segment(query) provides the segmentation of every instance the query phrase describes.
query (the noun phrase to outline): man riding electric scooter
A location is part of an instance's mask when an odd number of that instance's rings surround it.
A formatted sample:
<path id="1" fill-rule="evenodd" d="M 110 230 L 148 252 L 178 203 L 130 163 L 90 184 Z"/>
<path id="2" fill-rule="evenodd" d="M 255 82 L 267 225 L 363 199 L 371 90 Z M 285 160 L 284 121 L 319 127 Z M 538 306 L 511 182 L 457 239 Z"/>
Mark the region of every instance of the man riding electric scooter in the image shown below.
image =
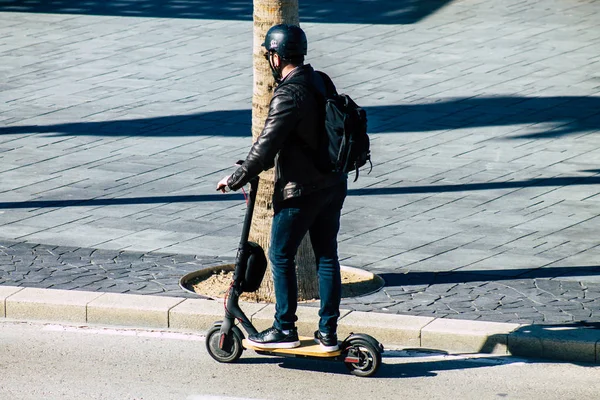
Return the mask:
<path id="1" fill-rule="evenodd" d="M 309 233 L 316 258 L 319 283 L 320 309 L 320 322 L 314 338 L 325 352 L 338 351 L 337 328 L 341 295 L 341 281 L 337 247 L 337 237 L 340 226 L 341 211 L 347 192 L 347 173 L 325 171 L 320 167 L 323 115 L 320 97 L 336 91 L 333 82 L 325 75 L 317 72 L 309 65 L 304 63 L 304 57 L 307 53 L 307 40 L 302 28 L 290 25 L 276 25 L 267 32 L 263 47 L 277 85 L 273 95 L 264 128 L 241 165 L 234 173 L 218 182 L 217 191 L 238 190 L 263 171 L 275 167 L 275 186 L 273 200 L 274 211 L 269 252 L 274 283 L 276 302 L 275 320 L 272 327 L 249 336 L 248 340 L 251 345 L 265 349 L 293 348 L 300 345 L 295 323 L 297 319 L 297 283 L 295 259 L 298 248 L 305 234 Z"/>

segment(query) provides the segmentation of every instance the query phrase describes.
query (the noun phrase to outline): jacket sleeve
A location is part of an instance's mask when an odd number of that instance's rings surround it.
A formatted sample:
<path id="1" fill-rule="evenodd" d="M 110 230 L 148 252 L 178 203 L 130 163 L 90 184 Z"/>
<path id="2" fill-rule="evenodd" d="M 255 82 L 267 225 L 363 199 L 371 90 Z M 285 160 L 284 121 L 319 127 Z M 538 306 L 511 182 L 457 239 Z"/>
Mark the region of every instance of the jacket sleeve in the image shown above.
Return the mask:
<path id="1" fill-rule="evenodd" d="M 232 175 L 228 180 L 227 184 L 233 190 L 237 190 L 246 184 L 253 178 L 257 176 L 263 171 L 267 170 L 273 167 L 275 163 L 275 158 L 285 142 L 297 125 L 299 113 L 294 97 L 291 92 L 287 87 L 282 87 L 275 94 L 271 100 L 269 108 L 269 112 L 262 132 L 252 146 L 244 162 Z"/>

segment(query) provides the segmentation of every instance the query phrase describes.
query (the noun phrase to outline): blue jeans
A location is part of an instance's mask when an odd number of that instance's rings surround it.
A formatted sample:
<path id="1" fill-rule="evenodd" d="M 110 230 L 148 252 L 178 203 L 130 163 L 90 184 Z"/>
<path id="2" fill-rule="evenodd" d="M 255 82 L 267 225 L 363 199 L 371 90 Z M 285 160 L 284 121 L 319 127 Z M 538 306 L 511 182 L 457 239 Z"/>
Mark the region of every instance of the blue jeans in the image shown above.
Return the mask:
<path id="1" fill-rule="evenodd" d="M 274 213 L 269 254 L 272 268 L 276 301 L 276 307 L 274 327 L 283 331 L 295 327 L 298 296 L 297 278 L 295 264 L 296 253 L 304 236 L 308 232 L 314 250 L 319 283 L 320 306 L 319 317 L 320 315 L 319 329 L 324 333 L 335 333 L 340 312 L 339 307 L 341 299 L 341 279 L 337 248 L 337 237 L 340 226 L 341 211 L 347 192 L 347 182 L 344 181 L 338 185 L 303 196 L 274 203 Z"/>

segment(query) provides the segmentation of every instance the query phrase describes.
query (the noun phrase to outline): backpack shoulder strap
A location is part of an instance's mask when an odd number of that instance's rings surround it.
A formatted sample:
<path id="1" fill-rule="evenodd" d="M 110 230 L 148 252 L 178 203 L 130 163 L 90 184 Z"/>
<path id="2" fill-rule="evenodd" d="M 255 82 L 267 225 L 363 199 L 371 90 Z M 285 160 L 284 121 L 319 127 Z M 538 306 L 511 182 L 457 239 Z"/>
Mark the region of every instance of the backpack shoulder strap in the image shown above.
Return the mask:
<path id="1" fill-rule="evenodd" d="M 325 73 L 321 71 L 316 71 L 321 77 L 325 86 L 326 94 L 328 96 L 337 95 L 337 91 L 335 86 L 333 82 L 329 76 Z"/>
<path id="2" fill-rule="evenodd" d="M 308 79 L 304 79 L 293 77 L 289 80 L 283 82 L 282 85 L 291 84 L 297 84 L 305 86 L 315 93 L 320 95 L 326 98 L 331 97 L 338 94 L 335 86 L 333 82 L 329 76 L 325 72 L 315 70 L 317 76 L 311 74 Z M 317 82 L 320 76 L 322 82 Z"/>

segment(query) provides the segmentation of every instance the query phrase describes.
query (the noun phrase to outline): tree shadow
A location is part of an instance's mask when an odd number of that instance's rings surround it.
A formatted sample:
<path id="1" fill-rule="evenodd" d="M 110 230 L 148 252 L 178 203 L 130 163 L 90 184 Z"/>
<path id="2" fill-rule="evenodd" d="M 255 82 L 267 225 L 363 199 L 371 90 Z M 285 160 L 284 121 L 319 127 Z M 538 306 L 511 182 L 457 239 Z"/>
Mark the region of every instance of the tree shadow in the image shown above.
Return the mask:
<path id="1" fill-rule="evenodd" d="M 511 189 L 531 187 L 546 187 L 569 186 L 581 185 L 583 186 L 600 184 L 600 176 L 573 176 L 569 177 L 536 178 L 518 181 L 506 181 L 464 184 L 446 185 L 429 185 L 417 186 L 395 187 L 371 188 L 352 189 L 348 190 L 348 194 L 354 196 L 393 195 L 415 194 L 426 193 L 445 193 L 503 189 Z"/>
<path id="2" fill-rule="evenodd" d="M 231 193 L 227 194 L 215 193 L 217 194 L 193 195 L 163 196 L 135 197 L 123 198 L 89 199 L 49 200 L 36 200 L 21 202 L 0 202 L 0 209 L 46 208 L 79 207 L 111 206 L 120 205 L 160 204 L 195 202 L 226 201 L 239 201 L 243 200 L 243 193 Z"/>
<path id="3" fill-rule="evenodd" d="M 424 193 L 442 193 L 505 189 L 532 187 L 549 187 L 583 185 L 595 185 L 600 184 L 600 176 L 575 176 L 540 179 L 532 179 L 528 180 L 450 185 L 437 185 L 352 189 L 348 190 L 348 196 L 398 195 Z M 241 200 L 241 193 L 222 194 L 216 193 L 214 194 L 158 196 L 145 196 L 121 198 L 71 199 L 34 200 L 19 202 L 0 202 L 0 209 L 50 208 L 61 207 L 79 207 L 148 204 L 186 203 L 193 202 L 218 201 L 232 201 Z"/>
<path id="4" fill-rule="evenodd" d="M 147 137 L 176 137 L 201 136 L 249 137 L 251 129 L 251 110 L 223 110 L 184 115 L 179 115 L 95 122 L 79 122 L 43 125 L 6 126 L 0 128 L 0 135 L 17 134 L 47 134 L 51 136 L 72 136 L 84 135 L 91 136 L 124 137 L 132 136 Z"/>
<path id="5" fill-rule="evenodd" d="M 184 1 L 164 0 L 131 1 L 111 0 L 91 0 L 87 1 L 65 0 L 5 0 L 0 3 L 0 12 L 20 12 L 66 14 L 77 14 L 132 17 L 204 19 L 219 20 L 233 20 L 252 21 L 253 1 L 231 0 L 214 1 L 210 0 L 188 0 Z M 379 24 L 413 24 L 434 13 L 453 0 L 355 0 L 350 3 L 344 0 L 300 0 L 299 5 L 299 14 L 302 22 L 330 23 Z"/>
<path id="6" fill-rule="evenodd" d="M 578 133 L 596 131 L 600 131 L 600 97 L 585 96 L 526 97 L 518 96 L 496 96 L 488 97 L 454 98 L 427 104 L 415 104 L 366 107 L 369 118 L 369 132 L 375 133 L 398 132 L 416 132 L 438 130 L 517 125 L 526 125 L 529 132 L 522 133 L 516 132 L 508 138 L 513 139 L 533 139 L 556 138 Z"/>
<path id="7" fill-rule="evenodd" d="M 500 138 L 519 139 L 533 139 L 556 138 L 574 134 L 600 131 L 600 97 L 572 96 L 548 97 L 529 97 L 507 96 L 498 97 L 454 98 L 427 104 L 406 104 L 365 107 L 369 120 L 369 133 L 374 134 L 416 132 L 516 125 L 525 125 L 511 136 L 504 135 Z M 94 122 L 79 122 L 44 125 L 17 125 L 0 127 L 0 135 L 41 133 L 56 136 L 74 135 L 164 137 L 195 136 L 250 137 L 251 121 L 251 109 L 201 112 L 193 114 Z M 520 134 L 525 129 L 530 131 Z M 497 139 L 492 136 L 488 139 Z"/>
<path id="8" fill-rule="evenodd" d="M 406 273 L 381 273 L 377 274 L 385 281 L 385 288 L 401 286 L 416 285 L 457 284 L 471 282 L 484 282 L 521 279 L 556 278 L 578 276 L 596 276 L 600 275 L 600 265 L 596 266 L 577 266 L 530 268 L 511 269 L 495 271 L 491 270 L 483 270 L 436 272 L 427 272 L 413 271 Z"/>

